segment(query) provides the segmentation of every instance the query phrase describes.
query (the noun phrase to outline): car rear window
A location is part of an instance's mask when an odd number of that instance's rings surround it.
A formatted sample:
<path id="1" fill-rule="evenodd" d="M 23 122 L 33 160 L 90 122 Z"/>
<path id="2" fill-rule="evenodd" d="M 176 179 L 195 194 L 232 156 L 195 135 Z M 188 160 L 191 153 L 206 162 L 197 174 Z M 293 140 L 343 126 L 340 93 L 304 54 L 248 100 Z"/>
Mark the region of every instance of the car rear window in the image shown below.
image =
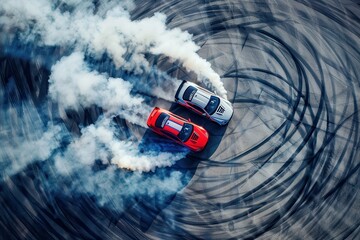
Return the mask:
<path id="1" fill-rule="evenodd" d="M 197 90 L 195 87 L 191 86 L 189 86 L 185 91 L 183 97 L 184 100 L 191 101 Z"/>
<path id="2" fill-rule="evenodd" d="M 165 113 L 161 113 L 157 119 L 155 123 L 155 126 L 159 128 L 163 128 L 166 122 L 169 118 L 170 117 L 169 115 Z"/>

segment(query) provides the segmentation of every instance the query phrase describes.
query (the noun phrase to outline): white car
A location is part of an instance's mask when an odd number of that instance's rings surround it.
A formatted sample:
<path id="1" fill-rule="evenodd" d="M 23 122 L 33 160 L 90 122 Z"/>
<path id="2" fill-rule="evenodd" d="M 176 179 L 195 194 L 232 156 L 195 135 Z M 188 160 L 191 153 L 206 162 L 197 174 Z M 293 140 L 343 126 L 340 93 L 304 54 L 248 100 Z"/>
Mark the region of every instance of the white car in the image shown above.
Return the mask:
<path id="1" fill-rule="evenodd" d="M 217 123 L 221 125 L 226 125 L 230 120 L 233 114 L 233 109 L 231 103 L 227 100 L 218 96 L 211 92 L 193 83 L 184 80 L 179 87 L 176 93 L 175 97 L 175 101 L 181 105 L 192 110 L 197 113 L 204 116 Z"/>

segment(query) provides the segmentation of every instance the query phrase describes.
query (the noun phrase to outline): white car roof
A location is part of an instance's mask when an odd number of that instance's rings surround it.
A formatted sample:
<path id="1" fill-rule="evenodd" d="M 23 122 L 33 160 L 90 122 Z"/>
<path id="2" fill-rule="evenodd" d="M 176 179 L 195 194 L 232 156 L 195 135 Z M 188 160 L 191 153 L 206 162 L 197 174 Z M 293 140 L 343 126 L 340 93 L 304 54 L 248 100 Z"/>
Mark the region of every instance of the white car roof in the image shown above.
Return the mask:
<path id="1" fill-rule="evenodd" d="M 183 96 L 185 92 L 190 86 L 197 90 L 196 91 L 195 93 L 191 93 L 190 102 L 191 102 L 199 106 L 200 107 L 205 108 L 205 107 L 208 103 L 211 96 L 212 95 L 208 92 L 204 90 L 197 85 L 190 82 L 186 82 L 183 86 L 181 92 L 181 98 L 185 97 Z"/>
<path id="2" fill-rule="evenodd" d="M 203 108 L 205 108 L 209 101 L 210 97 L 210 95 L 203 91 L 199 89 L 198 89 L 191 101 L 193 103 Z"/>

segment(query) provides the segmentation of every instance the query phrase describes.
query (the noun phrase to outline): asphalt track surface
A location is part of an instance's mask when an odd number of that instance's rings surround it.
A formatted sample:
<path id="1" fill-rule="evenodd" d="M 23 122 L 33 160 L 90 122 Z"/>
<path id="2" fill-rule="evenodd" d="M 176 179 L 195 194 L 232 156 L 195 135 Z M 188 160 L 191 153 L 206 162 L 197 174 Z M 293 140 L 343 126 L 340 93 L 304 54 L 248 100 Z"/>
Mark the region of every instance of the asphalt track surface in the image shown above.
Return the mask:
<path id="1" fill-rule="evenodd" d="M 183 173 L 182 188 L 167 196 L 133 196 L 126 198 L 124 207 L 120 209 L 114 204 L 100 206 L 91 194 L 66 194 L 66 181 L 52 177 L 51 165 L 37 161 L 11 177 L 4 177 L 0 185 L 0 239 L 236 239 L 360 239 L 360 157 L 359 153 L 360 55 L 360 5 L 355 1 L 186 1 L 139 1 L 131 14 L 132 19 L 140 19 L 160 11 L 167 16 L 167 25 L 171 28 L 178 27 L 193 34 L 193 40 L 200 46 L 199 55 L 211 62 L 213 69 L 220 75 L 234 108 L 234 116 L 227 126 L 221 127 L 189 112 L 172 102 L 159 99 L 150 99 L 151 104 L 167 108 L 205 127 L 210 133 L 210 142 L 202 153 L 189 155 L 172 166 L 153 173 L 143 173 L 145 179 L 150 174 L 169 174 L 175 170 Z M 40 105 L 47 97 L 49 69 L 32 59 L 4 54 L 1 60 L 2 108 L 7 104 L 18 105 L 31 120 L 42 119 Z M 144 142 L 144 148 L 154 144 L 168 151 L 178 146 L 160 143 L 165 141 L 145 129 L 118 117 L 113 120 L 117 123 L 121 137 L 134 136 Z M 102 112 L 99 108 L 93 107 L 77 112 L 67 112 L 67 119 L 51 119 L 51 113 L 46 116 L 53 121 L 64 121 L 70 132 L 78 133 L 78 126 L 93 123 Z M 149 56 L 149 61 L 157 68 L 178 79 L 192 80 L 194 75 L 185 71 L 179 64 L 161 56 Z M 120 174 L 125 179 L 132 171 L 122 170 Z M 64 192 L 51 188 L 55 183 L 63 187 Z M 28 121 L 25 131 L 31 131 L 33 121 Z M 107 70 L 107 62 L 97 63 L 103 70 Z M 22 104 L 23 99 L 31 99 L 32 105 Z M 46 111 L 55 112 L 49 103 Z M 98 163 L 97 169 L 107 168 Z"/>

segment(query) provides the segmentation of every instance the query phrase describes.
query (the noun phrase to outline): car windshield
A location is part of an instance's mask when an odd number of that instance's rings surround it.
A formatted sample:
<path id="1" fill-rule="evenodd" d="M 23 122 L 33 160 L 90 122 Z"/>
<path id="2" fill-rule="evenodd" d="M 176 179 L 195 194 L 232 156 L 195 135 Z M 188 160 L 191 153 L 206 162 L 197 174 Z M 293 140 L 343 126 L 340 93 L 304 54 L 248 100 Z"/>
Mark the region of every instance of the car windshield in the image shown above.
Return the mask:
<path id="1" fill-rule="evenodd" d="M 178 135 L 178 137 L 182 142 L 186 142 L 190 137 L 193 131 L 193 127 L 192 125 L 188 123 L 184 123 L 184 124 L 181 130 Z"/>
<path id="2" fill-rule="evenodd" d="M 183 99 L 189 101 L 191 101 L 197 90 L 195 87 L 191 86 L 189 86 L 185 91 L 183 95 Z"/>
<path id="3" fill-rule="evenodd" d="M 212 115 L 215 111 L 219 105 L 220 101 L 220 99 L 219 98 L 215 96 L 211 96 L 209 101 L 205 108 L 205 110 L 206 110 L 208 114 Z"/>

